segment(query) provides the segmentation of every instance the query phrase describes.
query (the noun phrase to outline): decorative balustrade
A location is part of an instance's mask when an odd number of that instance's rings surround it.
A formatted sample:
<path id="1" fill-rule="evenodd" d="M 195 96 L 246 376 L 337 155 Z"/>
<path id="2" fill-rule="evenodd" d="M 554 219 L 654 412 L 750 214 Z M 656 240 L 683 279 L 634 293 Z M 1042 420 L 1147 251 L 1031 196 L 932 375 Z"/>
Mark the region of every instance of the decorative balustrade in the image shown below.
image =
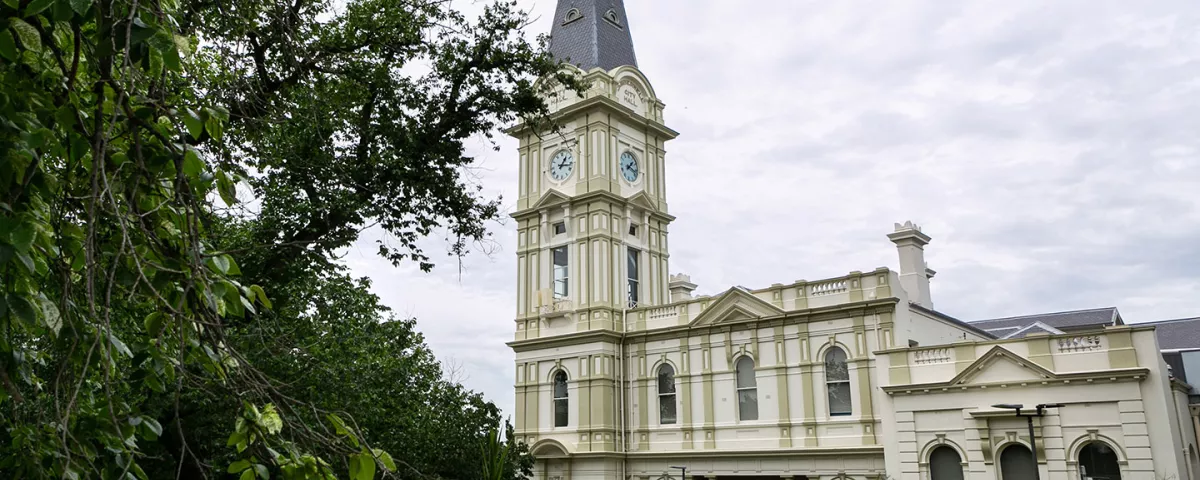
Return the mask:
<path id="1" fill-rule="evenodd" d="M 547 304 L 542 305 L 539 307 L 539 311 L 542 315 L 553 314 L 567 311 L 573 309 L 573 303 L 570 299 L 558 298 Z"/>
<path id="2" fill-rule="evenodd" d="M 938 348 L 936 349 L 929 349 L 913 351 L 913 363 L 919 365 L 947 363 L 954 361 L 948 348 Z"/>
<path id="3" fill-rule="evenodd" d="M 813 284 L 808 287 L 810 296 L 816 296 L 829 295 L 839 293 L 847 292 L 847 285 L 845 280 L 834 280 L 832 281 L 823 282 Z"/>
<path id="4" fill-rule="evenodd" d="M 1100 336 L 1096 335 L 1082 335 L 1084 336 L 1065 337 L 1057 339 L 1059 353 L 1065 353 L 1098 350 L 1102 348 Z"/>
<path id="5" fill-rule="evenodd" d="M 678 306 L 666 306 L 651 309 L 647 314 L 648 319 L 651 321 L 657 321 L 674 318 L 678 317 Z"/>

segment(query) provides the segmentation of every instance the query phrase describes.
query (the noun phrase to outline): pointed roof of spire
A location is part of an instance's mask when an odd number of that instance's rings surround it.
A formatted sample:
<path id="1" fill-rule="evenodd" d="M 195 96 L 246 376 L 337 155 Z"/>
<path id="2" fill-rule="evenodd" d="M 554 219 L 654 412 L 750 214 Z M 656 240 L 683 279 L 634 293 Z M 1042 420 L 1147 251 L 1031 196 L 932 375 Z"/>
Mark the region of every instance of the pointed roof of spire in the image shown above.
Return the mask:
<path id="1" fill-rule="evenodd" d="M 558 0 L 551 36 L 550 51 L 555 58 L 575 65 L 586 71 L 596 67 L 608 70 L 625 65 L 637 66 L 633 45 L 623 0 Z"/>

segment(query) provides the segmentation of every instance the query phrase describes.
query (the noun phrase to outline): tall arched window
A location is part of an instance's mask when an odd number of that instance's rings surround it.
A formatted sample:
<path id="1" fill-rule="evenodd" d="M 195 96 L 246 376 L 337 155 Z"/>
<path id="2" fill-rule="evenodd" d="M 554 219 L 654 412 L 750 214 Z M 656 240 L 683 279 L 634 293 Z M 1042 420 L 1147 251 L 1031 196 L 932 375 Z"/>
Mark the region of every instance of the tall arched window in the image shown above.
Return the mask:
<path id="1" fill-rule="evenodd" d="M 929 461 L 931 477 L 932 480 L 964 480 L 964 474 L 961 463 L 961 458 L 957 451 L 950 447 L 944 445 L 935 448 L 930 455 Z"/>
<path id="2" fill-rule="evenodd" d="M 569 414 L 568 413 L 568 395 L 567 376 L 565 372 L 560 370 L 554 375 L 553 388 L 554 425 L 557 427 L 564 427 L 568 425 Z"/>
<path id="3" fill-rule="evenodd" d="M 1080 451 L 1078 461 L 1080 477 L 1092 480 L 1121 480 L 1121 474 L 1117 456 L 1109 445 L 1099 442 L 1093 442 L 1084 446 Z"/>
<path id="4" fill-rule="evenodd" d="M 747 356 L 743 356 L 737 361 L 735 366 L 736 374 L 736 385 L 739 407 L 739 419 L 743 421 L 758 419 L 756 379 L 754 370 L 755 366 L 754 360 Z"/>
<path id="5" fill-rule="evenodd" d="M 1027 480 L 1033 478 L 1035 474 L 1035 467 L 1031 452 L 1027 447 L 1019 444 L 1013 444 L 1008 446 L 1001 452 L 1000 461 L 1002 480 Z"/>
<path id="6" fill-rule="evenodd" d="M 825 354 L 825 375 L 830 416 L 847 415 L 852 414 L 852 403 L 851 390 L 845 352 L 841 348 L 833 347 Z"/>
<path id="7" fill-rule="evenodd" d="M 660 408 L 660 424 L 676 424 L 676 391 L 674 377 L 674 369 L 668 364 L 663 364 L 658 371 L 658 392 Z"/>

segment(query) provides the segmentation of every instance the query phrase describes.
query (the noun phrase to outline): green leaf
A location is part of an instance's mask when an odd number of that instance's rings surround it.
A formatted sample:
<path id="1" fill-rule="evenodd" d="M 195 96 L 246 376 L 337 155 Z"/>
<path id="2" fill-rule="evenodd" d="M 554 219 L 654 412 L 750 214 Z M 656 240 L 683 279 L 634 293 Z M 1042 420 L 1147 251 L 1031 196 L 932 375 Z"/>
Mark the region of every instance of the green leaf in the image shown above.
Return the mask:
<path id="1" fill-rule="evenodd" d="M 226 447 L 234 446 L 246 442 L 246 432 L 239 430 L 231 434 L 227 441 Z"/>
<path id="2" fill-rule="evenodd" d="M 229 465 L 227 469 L 227 473 L 236 473 L 244 471 L 251 467 L 251 462 L 245 459 L 241 459 Z"/>
<path id="3" fill-rule="evenodd" d="M 255 463 L 253 466 L 256 474 L 263 480 L 269 480 L 269 472 L 266 466 L 261 464 Z"/>
<path id="4" fill-rule="evenodd" d="M 4 296 L 0 296 L 0 319 L 4 318 L 8 311 L 8 303 Z"/>
<path id="5" fill-rule="evenodd" d="M 33 0 L 26 6 L 24 16 L 27 18 L 42 12 L 54 4 L 54 0 Z"/>
<path id="6" fill-rule="evenodd" d="M 18 57 L 18 53 L 16 49 L 15 39 L 13 38 L 12 33 L 6 29 L 0 32 L 0 56 L 1 56 L 10 61 L 15 62 Z"/>
<path id="7" fill-rule="evenodd" d="M 36 310 L 33 304 L 23 295 L 14 293 L 8 294 L 8 305 L 13 315 L 28 325 L 33 325 L 36 321 Z"/>
<path id="8" fill-rule="evenodd" d="M 130 468 L 131 472 L 140 480 L 149 480 L 148 476 L 142 468 L 136 463 L 131 463 Z"/>
<path id="9" fill-rule="evenodd" d="M 37 269 L 33 259 L 26 253 L 17 253 L 16 256 L 19 261 L 23 264 L 30 273 L 36 274 Z"/>
<path id="10" fill-rule="evenodd" d="M 243 471 L 238 480 L 254 480 L 255 476 L 255 470 L 251 469 L 246 469 L 248 470 Z"/>
<path id="11" fill-rule="evenodd" d="M 147 332 L 152 336 L 157 336 L 161 331 L 167 318 L 165 314 L 161 312 L 153 312 L 144 319 L 144 325 Z"/>
<path id="12" fill-rule="evenodd" d="M 217 140 L 220 140 L 223 132 L 223 125 L 221 121 L 213 116 L 209 115 L 205 123 L 205 126 L 210 136 Z"/>
<path id="13" fill-rule="evenodd" d="M 273 405 L 267 405 L 264 410 L 260 418 L 259 422 L 267 433 L 273 435 L 277 434 L 282 430 L 283 424 L 281 418 L 275 409 Z"/>
<path id="14" fill-rule="evenodd" d="M 228 274 L 230 269 L 229 257 L 226 255 L 220 255 L 218 256 L 210 257 L 212 265 L 218 272 L 224 274 Z"/>
<path id="15" fill-rule="evenodd" d="M 41 53 L 42 46 L 39 34 L 36 28 L 23 20 L 15 18 L 10 18 L 11 28 L 16 31 L 17 35 L 25 49 L 35 52 Z"/>
<path id="16" fill-rule="evenodd" d="M 43 296 L 38 298 L 42 312 L 42 315 L 44 323 L 54 334 L 58 334 L 62 326 L 62 321 L 60 313 L 57 306 L 51 301 Z"/>
<path id="17" fill-rule="evenodd" d="M 252 285 L 249 287 L 256 297 L 261 304 L 269 309 L 273 308 L 271 302 L 267 296 L 263 288 L 257 285 Z"/>
<path id="18" fill-rule="evenodd" d="M 221 171 L 217 171 L 217 181 L 218 191 L 222 199 L 228 206 L 232 206 L 237 203 L 236 187 L 225 172 Z"/>
<path id="19" fill-rule="evenodd" d="M 124 342 L 123 342 L 115 335 L 110 332 L 108 336 L 109 340 L 119 353 L 132 358 L 132 353 L 129 349 Z"/>
<path id="20" fill-rule="evenodd" d="M 375 471 L 375 463 L 373 458 L 367 454 L 355 454 L 350 456 L 350 478 L 353 480 L 373 480 Z"/>
<path id="21" fill-rule="evenodd" d="M 330 421 L 335 427 L 335 432 L 339 435 L 345 435 L 350 434 L 344 422 L 340 417 L 332 413 L 327 416 Z"/>
<path id="22" fill-rule="evenodd" d="M 150 417 L 142 417 L 143 425 L 150 431 L 154 434 L 154 437 L 160 437 L 162 434 L 162 427 L 160 423 L 155 419 Z"/>
<path id="23" fill-rule="evenodd" d="M 394 472 L 397 468 L 393 458 L 389 453 L 380 449 L 372 449 L 373 454 L 378 458 L 385 468 L 390 472 Z"/>
<path id="24" fill-rule="evenodd" d="M 227 263 L 227 267 L 223 273 L 233 276 L 237 276 L 241 274 L 240 269 L 237 264 L 233 257 L 227 254 L 223 254 L 216 258 L 225 259 L 223 260 Z"/>
<path id="25" fill-rule="evenodd" d="M 192 138 L 198 140 L 203 135 L 204 129 L 204 123 L 197 112 L 189 108 L 184 111 L 183 120 Z"/>
<path id="26" fill-rule="evenodd" d="M 72 9 L 77 13 L 82 16 L 86 15 L 89 9 L 92 5 L 92 0 L 70 0 L 70 4 Z"/>
<path id="27" fill-rule="evenodd" d="M 11 243 L 15 248 L 17 252 L 28 252 L 36 236 L 36 230 L 34 224 L 27 222 L 22 222 L 10 233 Z"/>
<path id="28" fill-rule="evenodd" d="M 195 149 L 189 149 L 185 152 L 183 164 L 183 172 L 190 177 L 198 177 L 203 170 L 204 164 Z"/>

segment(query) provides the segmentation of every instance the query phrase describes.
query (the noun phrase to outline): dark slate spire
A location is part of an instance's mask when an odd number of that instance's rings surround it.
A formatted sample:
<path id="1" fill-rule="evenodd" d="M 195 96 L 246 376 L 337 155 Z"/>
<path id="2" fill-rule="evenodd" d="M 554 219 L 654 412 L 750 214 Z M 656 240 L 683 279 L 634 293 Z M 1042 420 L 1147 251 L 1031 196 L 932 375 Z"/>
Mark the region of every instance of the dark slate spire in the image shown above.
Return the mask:
<path id="1" fill-rule="evenodd" d="M 554 57 L 578 66 L 586 71 L 596 67 L 606 70 L 625 65 L 637 66 L 632 40 L 624 7 L 623 0 L 559 0 L 551 33 L 550 50 Z"/>

